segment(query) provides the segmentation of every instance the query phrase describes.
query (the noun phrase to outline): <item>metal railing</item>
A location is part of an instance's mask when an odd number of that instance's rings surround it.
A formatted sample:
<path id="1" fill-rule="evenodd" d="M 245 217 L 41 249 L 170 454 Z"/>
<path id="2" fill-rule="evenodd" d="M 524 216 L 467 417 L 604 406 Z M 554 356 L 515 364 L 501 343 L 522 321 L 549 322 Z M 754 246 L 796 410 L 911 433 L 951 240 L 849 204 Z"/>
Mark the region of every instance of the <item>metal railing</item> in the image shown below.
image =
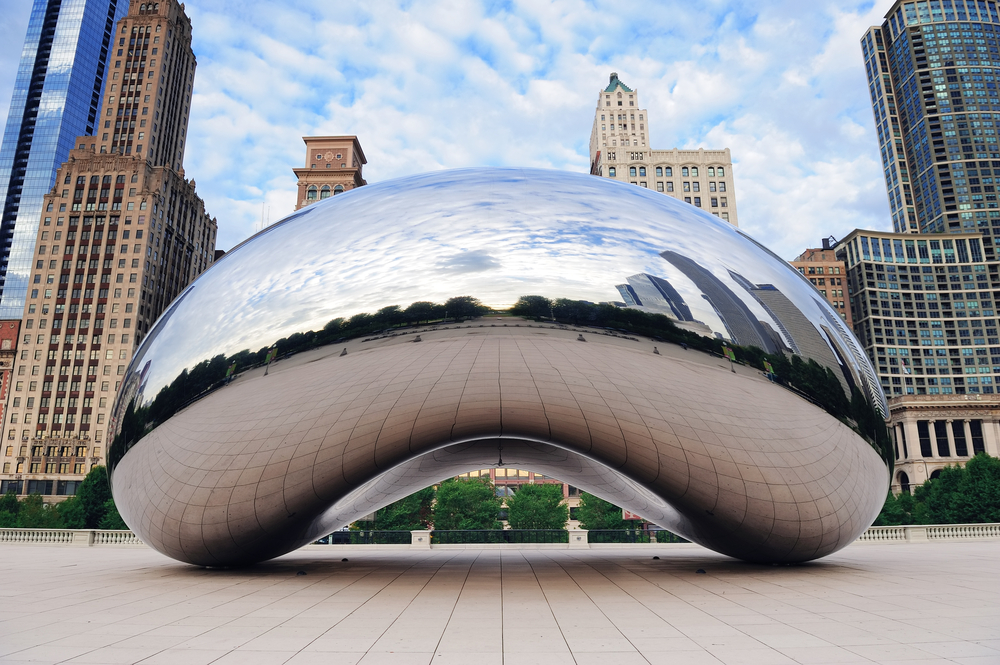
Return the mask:
<path id="1" fill-rule="evenodd" d="M 428 548 L 427 535 L 431 536 L 429 545 L 504 545 L 567 544 L 572 547 L 611 544 L 657 544 L 688 543 L 684 538 L 665 530 L 539 530 L 498 530 L 377 531 L 373 530 L 339 531 L 317 541 L 316 545 L 409 545 L 416 548 Z M 856 541 L 864 543 L 908 543 L 934 541 L 947 542 L 1000 539 L 1000 523 L 977 524 L 915 525 L 870 527 Z M 143 546 L 141 539 L 129 530 L 47 529 L 0 528 L 0 543 L 80 547 L 97 546 Z M 574 541 L 570 541 L 570 534 L 575 534 Z"/>
<path id="2" fill-rule="evenodd" d="M 569 533 L 564 529 L 540 530 L 514 529 L 505 530 L 434 530 L 431 534 L 431 545 L 458 544 L 522 544 L 569 543 Z"/>
<path id="3" fill-rule="evenodd" d="M 349 530 L 347 531 L 336 531 L 318 540 L 314 544 L 320 545 L 329 544 L 338 545 L 361 544 L 411 544 L 411 531 L 387 530 Z"/>

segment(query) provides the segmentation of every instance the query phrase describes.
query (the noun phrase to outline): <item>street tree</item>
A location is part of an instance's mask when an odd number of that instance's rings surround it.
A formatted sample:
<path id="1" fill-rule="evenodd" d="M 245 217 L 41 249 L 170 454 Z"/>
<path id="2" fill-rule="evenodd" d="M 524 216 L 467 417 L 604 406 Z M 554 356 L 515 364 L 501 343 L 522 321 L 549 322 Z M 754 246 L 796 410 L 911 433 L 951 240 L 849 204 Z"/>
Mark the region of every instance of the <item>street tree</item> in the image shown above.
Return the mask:
<path id="1" fill-rule="evenodd" d="M 530 484 L 522 484 L 513 496 L 507 498 L 508 522 L 512 529 L 564 529 L 568 518 L 568 507 L 563 501 L 562 485 L 553 483 L 534 483 Z"/>

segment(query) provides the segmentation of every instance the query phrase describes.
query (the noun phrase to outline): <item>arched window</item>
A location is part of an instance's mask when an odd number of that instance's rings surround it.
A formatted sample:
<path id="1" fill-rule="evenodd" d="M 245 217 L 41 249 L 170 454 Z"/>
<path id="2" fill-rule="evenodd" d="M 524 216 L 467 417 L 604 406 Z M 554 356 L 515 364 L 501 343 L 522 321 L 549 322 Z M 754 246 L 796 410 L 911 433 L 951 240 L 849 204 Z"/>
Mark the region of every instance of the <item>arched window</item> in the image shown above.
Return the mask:
<path id="1" fill-rule="evenodd" d="M 696 167 L 692 167 L 691 170 L 691 176 L 694 177 L 698 177 L 698 168 Z"/>
<path id="2" fill-rule="evenodd" d="M 657 168 L 656 166 L 656 176 L 658 177 L 662 177 L 663 175 L 663 171 L 662 167 L 658 166 Z"/>
<path id="3" fill-rule="evenodd" d="M 941 474 L 941 469 L 937 469 L 930 474 L 930 478 L 933 479 L 937 479 Z"/>
<path id="4" fill-rule="evenodd" d="M 341 193 L 345 191 L 343 186 L 339 185 L 336 185 L 333 190 L 333 194 L 335 195 Z"/>
<path id="5" fill-rule="evenodd" d="M 608 173 L 609 177 L 616 177 L 616 168 L 614 167 L 609 167 L 608 169 Z"/>
<path id="6" fill-rule="evenodd" d="M 316 186 L 310 186 L 307 191 L 307 197 L 306 197 L 308 201 L 313 201 L 317 200 L 317 190 Z"/>
<path id="7" fill-rule="evenodd" d="M 720 177 L 724 177 L 725 175 L 724 168 L 722 167 L 718 167 L 717 170 L 717 176 Z"/>
<path id="8" fill-rule="evenodd" d="M 635 168 L 634 166 L 629 168 L 630 177 L 636 177 L 636 166 Z"/>
<path id="9" fill-rule="evenodd" d="M 666 167 L 665 170 L 665 176 L 668 177 L 672 177 L 672 167 Z"/>
<path id="10" fill-rule="evenodd" d="M 328 185 L 324 185 L 320 192 L 320 199 L 326 199 L 330 197 L 331 193 L 330 187 Z"/>
<path id="11" fill-rule="evenodd" d="M 682 167 L 682 176 L 684 177 L 688 177 L 689 175 L 689 168 L 687 167 Z"/>
<path id="12" fill-rule="evenodd" d="M 908 494 L 910 493 L 910 482 L 908 476 L 905 472 L 900 472 L 898 477 L 900 486 L 902 492 Z"/>
<path id="13" fill-rule="evenodd" d="M 646 168 L 644 167 L 640 167 L 639 170 L 639 175 L 643 177 L 647 176 L 646 175 Z"/>

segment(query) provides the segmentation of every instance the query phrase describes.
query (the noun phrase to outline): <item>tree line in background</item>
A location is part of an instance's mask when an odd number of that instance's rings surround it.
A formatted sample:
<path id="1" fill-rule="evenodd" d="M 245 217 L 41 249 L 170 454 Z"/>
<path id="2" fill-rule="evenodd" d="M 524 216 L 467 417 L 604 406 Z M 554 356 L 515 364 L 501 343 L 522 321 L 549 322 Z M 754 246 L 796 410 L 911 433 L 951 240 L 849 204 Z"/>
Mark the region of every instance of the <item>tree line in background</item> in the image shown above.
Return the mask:
<path id="1" fill-rule="evenodd" d="M 20 499 L 11 490 L 0 499 L 0 528 L 90 529 L 127 529 L 115 505 L 111 494 L 106 467 L 96 465 L 79 485 L 76 495 L 56 504 L 45 504 L 40 494 L 32 494 Z"/>
<path id="2" fill-rule="evenodd" d="M 352 524 L 352 529 L 368 529 L 382 531 L 402 531 L 428 529 L 445 530 L 499 530 L 504 528 L 501 518 L 505 517 L 510 529 L 546 530 L 565 529 L 569 516 L 569 509 L 563 501 L 562 485 L 557 483 L 540 483 L 522 484 L 513 495 L 502 498 L 497 496 L 496 486 L 486 477 L 465 479 L 447 479 L 435 487 L 428 487 L 375 511 L 374 521 L 360 521 Z M 636 523 L 622 519 L 622 509 L 589 493 L 582 493 L 577 516 L 583 529 L 634 529 Z"/>
<path id="3" fill-rule="evenodd" d="M 938 477 L 927 481 L 914 489 L 913 493 L 905 492 L 895 496 L 890 492 L 882 510 L 875 522 L 875 526 L 888 526 L 922 524 L 1000 523 L 1000 459 L 979 453 L 963 466 L 952 466 L 942 469 Z"/>

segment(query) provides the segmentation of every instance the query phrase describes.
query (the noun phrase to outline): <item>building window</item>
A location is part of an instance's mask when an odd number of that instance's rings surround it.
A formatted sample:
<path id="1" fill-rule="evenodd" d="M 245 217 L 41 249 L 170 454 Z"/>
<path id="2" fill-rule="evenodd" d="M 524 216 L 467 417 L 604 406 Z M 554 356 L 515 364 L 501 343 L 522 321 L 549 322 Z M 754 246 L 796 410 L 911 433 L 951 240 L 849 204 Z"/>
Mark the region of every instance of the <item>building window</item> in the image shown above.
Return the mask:
<path id="1" fill-rule="evenodd" d="M 673 192 L 674 190 L 674 183 L 672 182 L 667 182 L 666 184 L 667 192 Z"/>
<path id="2" fill-rule="evenodd" d="M 318 191 L 315 186 L 310 186 L 307 191 L 306 199 L 309 201 L 313 201 L 317 200 L 317 195 Z"/>
<path id="3" fill-rule="evenodd" d="M 336 185 L 333 190 L 333 194 L 335 195 L 344 192 L 344 188 L 340 185 Z"/>
<path id="4" fill-rule="evenodd" d="M 688 192 L 692 191 L 691 190 L 691 186 L 690 182 L 683 182 L 683 191 Z"/>
<path id="5" fill-rule="evenodd" d="M 682 177 L 687 177 L 690 175 L 688 167 L 682 167 L 681 173 Z"/>
<path id="6" fill-rule="evenodd" d="M 718 199 L 714 197 L 712 197 L 711 200 L 711 207 L 718 207 Z"/>
<path id="7" fill-rule="evenodd" d="M 716 175 L 719 177 L 724 177 L 725 175 L 724 169 L 722 167 L 718 167 L 716 170 Z M 725 189 L 721 190 L 724 191 L 724 190 Z"/>
<path id="8" fill-rule="evenodd" d="M 326 199 L 330 197 L 331 193 L 330 187 L 328 185 L 324 185 L 320 192 L 320 199 Z"/>
<path id="9" fill-rule="evenodd" d="M 609 177 L 616 177 L 616 168 L 614 167 L 609 167 L 608 169 L 608 173 Z"/>
<path id="10" fill-rule="evenodd" d="M 630 177 L 636 177 L 637 173 L 636 172 L 636 166 L 635 168 L 634 166 L 629 168 L 629 173 Z"/>
<path id="11" fill-rule="evenodd" d="M 700 183 L 698 182 L 694 182 L 692 183 L 693 191 L 697 192 L 700 191 Z"/>
<path id="12" fill-rule="evenodd" d="M 697 207 L 701 207 L 701 198 L 699 197 L 694 197 L 694 205 Z"/>
<path id="13" fill-rule="evenodd" d="M 639 174 L 641 177 L 645 177 L 646 175 L 646 168 L 644 167 L 639 167 Z"/>
<path id="14" fill-rule="evenodd" d="M 656 166 L 656 176 L 658 177 L 662 177 L 663 175 L 663 171 L 662 167 L 658 166 L 657 168 Z"/>
<path id="15" fill-rule="evenodd" d="M 656 185 L 656 190 L 659 192 L 664 192 L 664 183 L 662 182 L 657 182 Z"/>
<path id="16" fill-rule="evenodd" d="M 715 171 L 714 167 L 708 167 L 708 176 L 710 177 L 714 177 L 715 175 Z"/>

